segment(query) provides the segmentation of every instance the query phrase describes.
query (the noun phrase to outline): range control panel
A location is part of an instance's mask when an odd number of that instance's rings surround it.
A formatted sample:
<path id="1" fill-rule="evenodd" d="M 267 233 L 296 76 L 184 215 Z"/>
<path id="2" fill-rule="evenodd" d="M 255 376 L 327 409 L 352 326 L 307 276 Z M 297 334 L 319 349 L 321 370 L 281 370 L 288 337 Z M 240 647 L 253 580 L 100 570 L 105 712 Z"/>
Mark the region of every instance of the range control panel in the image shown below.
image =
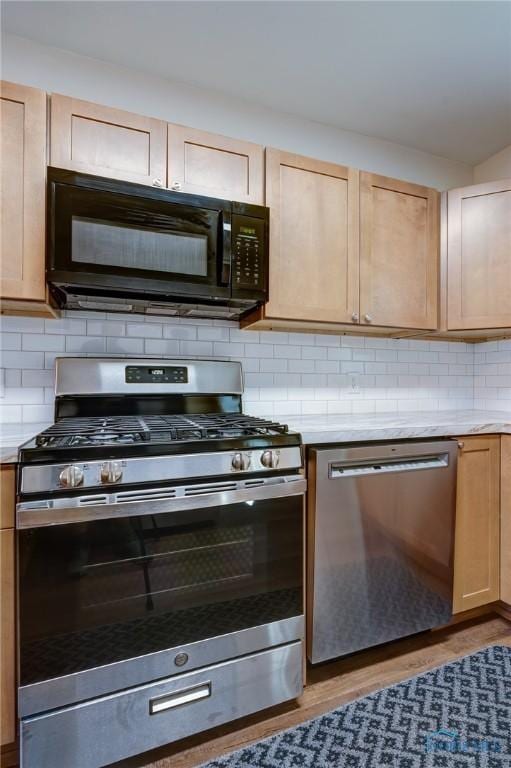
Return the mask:
<path id="1" fill-rule="evenodd" d="M 265 222 L 261 219 L 233 214 L 232 219 L 232 266 L 233 270 L 232 281 L 233 288 L 250 289 L 264 289 L 264 267 L 265 239 Z"/>
<path id="2" fill-rule="evenodd" d="M 187 367 L 181 366 L 163 366 L 157 367 L 147 366 L 127 366 L 125 370 L 125 379 L 126 383 L 152 383 L 156 384 L 161 383 L 188 383 L 188 371 Z"/>

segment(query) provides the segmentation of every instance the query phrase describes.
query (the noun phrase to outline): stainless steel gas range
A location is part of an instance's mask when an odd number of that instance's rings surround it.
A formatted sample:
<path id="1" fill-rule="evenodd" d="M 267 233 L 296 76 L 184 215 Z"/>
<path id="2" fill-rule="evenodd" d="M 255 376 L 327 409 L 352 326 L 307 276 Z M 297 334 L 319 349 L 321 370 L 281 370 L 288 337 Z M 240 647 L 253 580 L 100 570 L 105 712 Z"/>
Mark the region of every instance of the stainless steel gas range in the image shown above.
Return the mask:
<path id="1" fill-rule="evenodd" d="M 303 500 L 306 483 L 303 476 L 300 437 L 281 425 L 242 414 L 242 367 L 233 361 L 64 358 L 57 360 L 55 424 L 20 449 L 17 506 L 19 628 L 19 707 L 22 768 L 97 768 L 301 695 L 302 688 L 303 596 Z"/>

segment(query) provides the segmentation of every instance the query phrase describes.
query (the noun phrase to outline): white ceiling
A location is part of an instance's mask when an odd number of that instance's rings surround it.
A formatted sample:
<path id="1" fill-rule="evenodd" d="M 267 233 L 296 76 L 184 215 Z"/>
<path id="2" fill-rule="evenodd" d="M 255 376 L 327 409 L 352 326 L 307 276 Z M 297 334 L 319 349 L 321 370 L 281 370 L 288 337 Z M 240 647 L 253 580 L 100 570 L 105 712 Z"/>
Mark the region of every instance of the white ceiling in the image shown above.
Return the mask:
<path id="1" fill-rule="evenodd" d="M 282 111 L 395 142 L 474 165 L 511 143 L 511 2 L 450 0 L 442 2 L 390 2 L 383 0 L 365 2 L 277 1 L 255 2 L 184 1 L 50 2 L 39 0 L 35 2 L 2 2 L 3 31 L 31 38 L 42 43 L 172 79 L 214 89 Z"/>

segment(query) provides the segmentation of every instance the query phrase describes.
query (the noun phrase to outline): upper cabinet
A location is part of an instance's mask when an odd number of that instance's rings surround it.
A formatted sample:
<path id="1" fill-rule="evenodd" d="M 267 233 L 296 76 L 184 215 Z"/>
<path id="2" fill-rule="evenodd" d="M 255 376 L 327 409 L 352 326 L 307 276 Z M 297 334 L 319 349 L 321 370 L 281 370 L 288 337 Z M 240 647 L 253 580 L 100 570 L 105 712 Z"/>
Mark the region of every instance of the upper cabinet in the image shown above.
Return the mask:
<path id="1" fill-rule="evenodd" d="M 439 193 L 429 188 L 275 150 L 266 150 L 266 203 L 270 208 L 270 270 L 269 301 L 264 309 L 253 313 L 244 322 L 245 327 L 283 328 L 287 325 L 313 331 L 342 331 L 345 326 L 363 333 L 374 327 L 374 333 L 401 333 L 414 329 L 425 331 L 437 329 L 438 319 L 439 225 Z"/>
<path id="2" fill-rule="evenodd" d="M 258 204 L 264 204 L 264 148 L 259 145 L 179 125 L 168 124 L 168 185 L 170 189 L 201 195 L 230 199 L 243 202 Z"/>
<path id="3" fill-rule="evenodd" d="M 306 321 L 318 321 L 340 323 L 353 322 L 358 314 L 358 171 L 348 168 L 272 149 L 266 149 L 266 204 L 270 209 L 270 291 L 265 313 L 266 317 Z"/>
<path id="4" fill-rule="evenodd" d="M 447 202 L 447 330 L 511 328 L 511 179 L 452 190 L 448 193 Z"/>
<path id="5" fill-rule="evenodd" d="M 51 95 L 51 122 L 50 161 L 53 166 L 117 179 L 162 187 L 166 187 L 166 150 L 167 124 L 163 121 L 104 106 L 59 95 Z"/>
<path id="6" fill-rule="evenodd" d="M 381 326 L 392 326 L 411 329 L 436 329 L 438 321 L 439 218 L 439 193 L 432 189 L 368 173 L 360 173 L 360 314 L 362 323 Z"/>
<path id="7" fill-rule="evenodd" d="M 46 140 L 46 95 L 43 91 L 3 81 L 1 85 L 0 118 L 1 162 L 0 177 L 1 181 L 0 220 L 1 240 L 0 295 L 2 299 L 2 311 L 23 311 L 27 313 L 47 314 L 45 276 L 45 218 Z"/>

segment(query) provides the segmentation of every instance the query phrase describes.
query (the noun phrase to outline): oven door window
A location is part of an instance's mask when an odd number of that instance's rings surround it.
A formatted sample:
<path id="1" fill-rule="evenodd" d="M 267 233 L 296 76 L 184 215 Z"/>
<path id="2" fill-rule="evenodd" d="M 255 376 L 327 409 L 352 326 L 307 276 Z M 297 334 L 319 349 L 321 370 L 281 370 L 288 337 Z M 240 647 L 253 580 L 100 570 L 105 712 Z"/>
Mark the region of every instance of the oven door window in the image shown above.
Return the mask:
<path id="1" fill-rule="evenodd" d="M 53 194 L 53 240 L 50 252 L 50 269 L 66 275 L 70 282 L 84 280 L 90 285 L 122 289 L 146 289 L 150 291 L 171 293 L 173 289 L 182 291 L 187 289 L 208 294 L 213 286 L 220 295 L 226 291 L 229 277 L 225 270 L 230 258 L 230 241 L 228 232 L 224 228 L 227 212 L 221 207 L 203 208 L 182 202 L 178 203 L 81 187 L 56 184 Z"/>
<path id="2" fill-rule="evenodd" d="M 19 531 L 20 622 L 20 684 L 24 685 L 288 618 L 302 614 L 302 497 L 294 497 L 248 502 L 184 512 L 105 520 Z"/>

